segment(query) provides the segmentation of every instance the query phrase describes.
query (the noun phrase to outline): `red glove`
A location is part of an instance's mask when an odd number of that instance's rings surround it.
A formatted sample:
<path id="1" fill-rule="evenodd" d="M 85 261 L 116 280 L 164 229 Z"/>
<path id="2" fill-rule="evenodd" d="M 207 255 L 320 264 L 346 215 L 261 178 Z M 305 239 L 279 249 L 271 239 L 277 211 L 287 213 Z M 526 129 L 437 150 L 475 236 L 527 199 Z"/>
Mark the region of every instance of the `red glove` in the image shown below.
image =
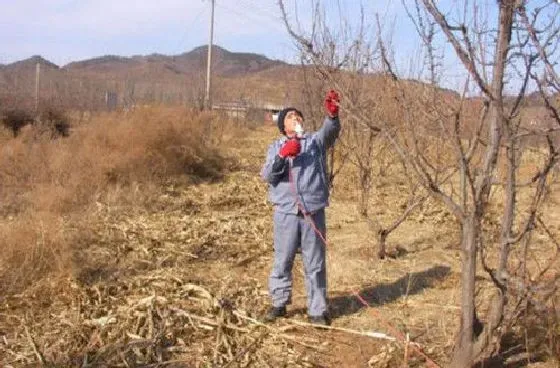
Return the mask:
<path id="1" fill-rule="evenodd" d="M 296 156 L 300 153 L 301 149 L 301 145 L 298 139 L 289 139 L 281 148 L 279 152 L 279 156 L 283 158 L 288 157 L 294 157 Z"/>
<path id="2" fill-rule="evenodd" d="M 334 90 L 330 90 L 327 94 L 325 98 L 324 104 L 328 115 L 332 118 L 337 117 L 339 112 L 339 106 L 340 98 L 338 93 Z"/>

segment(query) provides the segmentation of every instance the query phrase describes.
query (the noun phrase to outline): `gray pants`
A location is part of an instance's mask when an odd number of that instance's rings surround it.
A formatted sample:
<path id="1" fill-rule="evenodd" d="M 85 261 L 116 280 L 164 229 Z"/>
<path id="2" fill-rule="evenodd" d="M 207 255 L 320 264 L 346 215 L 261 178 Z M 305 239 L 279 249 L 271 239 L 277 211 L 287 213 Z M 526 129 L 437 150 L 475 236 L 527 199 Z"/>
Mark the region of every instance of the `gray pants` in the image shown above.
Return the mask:
<path id="1" fill-rule="evenodd" d="M 269 279 L 269 289 L 273 306 L 281 307 L 291 303 L 292 289 L 292 268 L 297 249 L 301 246 L 301 250 L 305 275 L 305 283 L 307 294 L 307 300 L 308 316 L 319 316 L 327 311 L 326 294 L 327 283 L 326 275 L 325 245 L 313 228 L 303 216 L 274 211 L 274 264 Z M 325 236 L 326 232 L 325 219 L 325 213 L 324 209 L 309 216 L 314 222 L 318 230 Z"/>

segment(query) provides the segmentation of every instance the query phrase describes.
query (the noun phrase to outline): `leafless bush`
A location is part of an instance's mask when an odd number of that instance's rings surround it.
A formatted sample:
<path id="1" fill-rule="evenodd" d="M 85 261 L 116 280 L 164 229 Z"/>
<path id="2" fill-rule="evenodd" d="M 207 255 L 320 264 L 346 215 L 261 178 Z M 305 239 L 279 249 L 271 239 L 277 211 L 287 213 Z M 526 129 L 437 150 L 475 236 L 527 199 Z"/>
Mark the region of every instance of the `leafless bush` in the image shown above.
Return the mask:
<path id="1" fill-rule="evenodd" d="M 53 108 L 46 108 L 41 112 L 37 120 L 37 124 L 43 132 L 48 132 L 52 138 L 59 136 L 63 137 L 67 137 L 70 133 L 70 121 L 66 114 L 59 109 Z"/>
<path id="2" fill-rule="evenodd" d="M 11 131 L 14 137 L 18 135 L 21 129 L 25 126 L 34 122 L 34 119 L 31 113 L 23 109 L 18 109 L 12 108 L 0 113 L 1 118 L 3 126 Z"/>

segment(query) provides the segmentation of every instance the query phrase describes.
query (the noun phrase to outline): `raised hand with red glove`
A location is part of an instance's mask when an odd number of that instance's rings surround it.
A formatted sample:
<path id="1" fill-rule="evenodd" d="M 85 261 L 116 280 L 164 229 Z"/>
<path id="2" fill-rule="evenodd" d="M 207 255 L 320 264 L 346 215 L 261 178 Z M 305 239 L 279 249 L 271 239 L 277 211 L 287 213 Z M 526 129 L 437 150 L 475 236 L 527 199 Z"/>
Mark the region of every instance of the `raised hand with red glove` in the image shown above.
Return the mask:
<path id="1" fill-rule="evenodd" d="M 283 158 L 289 157 L 293 157 L 297 156 L 300 152 L 301 150 L 301 145 L 298 139 L 294 138 L 287 140 L 280 149 L 279 154 L 279 156 Z"/>
<path id="2" fill-rule="evenodd" d="M 340 97 L 338 93 L 334 90 L 330 90 L 326 95 L 324 102 L 324 105 L 328 115 L 332 118 L 338 117 L 339 109 Z"/>

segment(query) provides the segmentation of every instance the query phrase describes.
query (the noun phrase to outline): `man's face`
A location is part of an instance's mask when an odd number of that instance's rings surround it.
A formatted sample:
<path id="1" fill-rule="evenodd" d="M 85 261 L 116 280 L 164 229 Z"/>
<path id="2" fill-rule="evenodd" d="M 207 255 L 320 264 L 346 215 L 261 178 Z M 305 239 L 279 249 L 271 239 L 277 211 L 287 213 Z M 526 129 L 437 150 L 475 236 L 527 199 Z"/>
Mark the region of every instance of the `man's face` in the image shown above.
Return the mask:
<path id="1" fill-rule="evenodd" d="M 286 133 L 287 136 L 291 136 L 295 135 L 295 128 L 298 123 L 302 125 L 303 127 L 303 120 L 301 116 L 295 111 L 289 111 L 286 116 L 284 120 L 284 129 Z"/>

